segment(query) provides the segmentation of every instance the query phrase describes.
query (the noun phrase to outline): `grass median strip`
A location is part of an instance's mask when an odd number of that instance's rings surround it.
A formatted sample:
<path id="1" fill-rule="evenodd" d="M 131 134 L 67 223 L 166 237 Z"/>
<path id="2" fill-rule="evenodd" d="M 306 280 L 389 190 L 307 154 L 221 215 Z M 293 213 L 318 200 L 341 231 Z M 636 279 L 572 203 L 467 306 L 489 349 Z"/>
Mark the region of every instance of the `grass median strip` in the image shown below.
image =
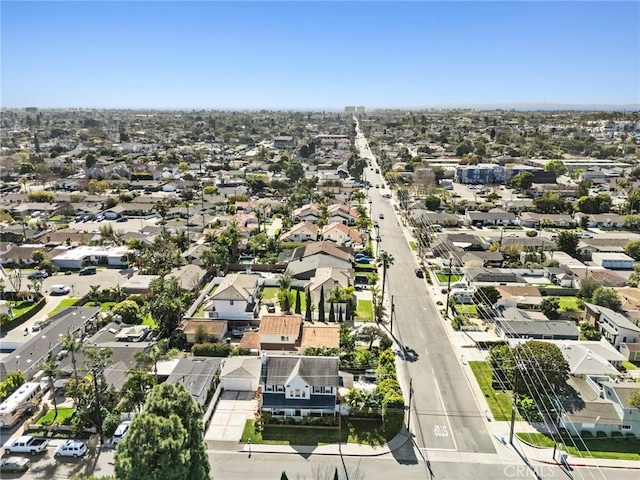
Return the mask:
<path id="1" fill-rule="evenodd" d="M 487 361 L 469 361 L 469 364 L 480 387 L 493 417 L 497 421 L 506 421 L 510 419 L 512 408 L 512 395 L 511 391 L 494 390 L 493 385 L 493 376 L 491 368 Z M 522 420 L 519 414 L 516 417 L 517 420 Z"/>
<path id="2" fill-rule="evenodd" d="M 612 459 L 640 461 L 640 440 L 632 437 L 594 438 L 583 438 L 563 437 L 563 441 L 558 443 L 558 448 L 565 451 L 574 457 L 583 458 L 593 458 Z M 554 444 L 554 440 L 547 435 L 540 433 L 517 433 L 518 437 L 525 442 L 540 447 L 553 448 Z"/>

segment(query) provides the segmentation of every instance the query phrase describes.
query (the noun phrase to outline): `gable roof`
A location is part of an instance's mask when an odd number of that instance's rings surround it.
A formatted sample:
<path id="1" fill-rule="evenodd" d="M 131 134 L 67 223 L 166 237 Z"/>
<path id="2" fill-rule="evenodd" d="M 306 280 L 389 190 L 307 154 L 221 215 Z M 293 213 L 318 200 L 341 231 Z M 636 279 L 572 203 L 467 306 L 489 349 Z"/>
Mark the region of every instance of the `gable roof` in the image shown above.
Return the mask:
<path id="1" fill-rule="evenodd" d="M 287 385 L 294 377 L 299 377 L 309 385 L 314 386 L 331 386 L 335 387 L 339 386 L 339 377 L 338 373 L 339 361 L 338 357 L 274 356 L 268 356 L 266 362 L 264 380 L 266 385 Z"/>
<path id="2" fill-rule="evenodd" d="M 252 356 L 234 356 L 226 359 L 219 378 L 244 378 L 259 379 L 261 372 L 261 363 L 260 359 Z"/>
<path id="3" fill-rule="evenodd" d="M 351 255 L 343 250 L 339 248 L 332 241 L 324 240 L 326 241 L 316 242 L 312 243 L 306 246 L 302 254 L 302 258 L 306 258 L 310 256 L 320 254 L 333 256 L 346 261 L 351 261 Z"/>
<path id="4" fill-rule="evenodd" d="M 300 336 L 302 321 L 302 316 L 299 314 L 284 315 L 278 314 L 267 314 L 262 316 L 260 323 L 259 334 L 264 335 L 296 336 L 296 338 Z"/>
<path id="5" fill-rule="evenodd" d="M 248 301 L 257 287 L 259 275 L 242 273 L 226 275 L 211 298 L 215 300 L 241 300 Z"/>
<path id="6" fill-rule="evenodd" d="M 310 347 L 317 347 L 338 348 L 340 345 L 340 327 L 336 324 L 326 324 L 305 322 L 303 325 L 301 347 L 303 349 Z"/>
<path id="7" fill-rule="evenodd" d="M 608 319 L 613 322 L 618 326 L 632 331 L 640 332 L 640 327 L 639 327 L 633 323 L 622 314 L 608 308 L 596 305 L 589 303 L 585 303 L 586 307 L 599 315 L 604 315 Z"/>

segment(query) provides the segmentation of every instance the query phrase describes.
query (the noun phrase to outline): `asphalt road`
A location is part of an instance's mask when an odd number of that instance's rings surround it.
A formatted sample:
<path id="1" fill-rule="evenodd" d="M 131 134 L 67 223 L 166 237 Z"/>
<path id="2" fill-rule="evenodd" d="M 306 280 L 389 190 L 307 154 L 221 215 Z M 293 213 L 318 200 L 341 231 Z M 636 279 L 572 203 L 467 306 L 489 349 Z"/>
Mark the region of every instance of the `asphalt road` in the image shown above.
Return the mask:
<path id="1" fill-rule="evenodd" d="M 368 457 L 364 458 L 350 457 L 286 454 L 249 454 L 245 452 L 225 451 L 208 451 L 212 475 L 214 479 L 234 480 L 277 480 L 285 470 L 289 479 L 332 480 L 337 466 L 340 480 L 347 478 L 344 473 L 346 468 L 349 480 L 373 480 L 395 478 L 406 480 L 444 479 L 451 480 L 483 480 L 536 479 L 532 471 L 524 465 L 482 461 L 463 456 L 432 460 L 428 464 L 419 456 L 397 458 L 390 454 L 378 457 Z M 98 477 L 114 475 L 114 449 L 103 450 L 98 456 L 93 450 L 80 460 L 54 460 L 52 447 L 45 455 L 33 458 L 33 463 L 29 471 L 21 475 L 2 474 L 2 478 L 16 478 L 28 480 L 72 479 L 75 475 L 92 473 Z M 579 468 L 568 474 L 558 467 L 535 464 L 534 469 L 541 479 L 558 479 L 569 480 L 573 478 L 637 480 L 637 470 Z"/>
<path id="2" fill-rule="evenodd" d="M 388 270 L 386 292 L 394 301 L 393 333 L 405 350 L 399 353 L 405 361 L 402 373 L 405 395 L 409 394 L 408 386 L 411 380 L 413 391 L 411 406 L 411 430 L 416 434 L 418 446 L 431 449 L 494 453 L 495 449 L 484 423 L 484 414 L 477 404 L 447 336 L 443 322 L 438 313 L 438 308 L 430 297 L 425 280 L 416 277 L 414 270 L 418 266 L 401 229 L 398 218 L 390 201 L 381 197 L 379 189 L 369 188 L 369 197 L 372 201 L 372 214 L 379 224 L 379 233 L 382 238 L 379 248 L 393 255 L 394 263 Z M 366 176 L 372 184 L 382 183 L 382 177 L 370 169 Z M 369 158 L 373 157 L 366 147 L 361 153 Z M 378 219 L 380 213 L 384 214 L 384 219 Z"/>

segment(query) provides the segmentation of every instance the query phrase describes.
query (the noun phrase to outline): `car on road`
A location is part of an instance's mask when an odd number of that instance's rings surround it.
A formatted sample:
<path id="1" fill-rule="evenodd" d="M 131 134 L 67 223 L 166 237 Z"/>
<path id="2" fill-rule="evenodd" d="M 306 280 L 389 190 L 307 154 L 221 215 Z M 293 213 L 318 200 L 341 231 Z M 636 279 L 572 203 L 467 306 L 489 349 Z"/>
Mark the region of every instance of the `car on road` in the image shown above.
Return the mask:
<path id="1" fill-rule="evenodd" d="M 128 432 L 132 421 L 124 421 L 117 427 L 113 435 L 112 443 L 115 447 L 121 441 Z"/>
<path id="2" fill-rule="evenodd" d="M 85 267 L 78 272 L 78 274 L 82 276 L 87 275 L 93 275 L 97 273 L 96 267 Z"/>
<path id="3" fill-rule="evenodd" d="M 120 217 L 115 221 L 119 223 L 127 222 L 128 220 L 128 218 L 126 217 Z"/>
<path id="4" fill-rule="evenodd" d="M 384 219 L 384 214 L 382 213 L 379 214 L 379 219 Z"/>
<path id="5" fill-rule="evenodd" d="M 31 280 L 34 279 L 43 279 L 48 278 L 49 274 L 45 271 L 44 270 L 40 270 L 31 273 L 26 277 Z"/>
<path id="6" fill-rule="evenodd" d="M 85 455 L 87 451 L 87 447 L 85 443 L 81 441 L 73 440 L 67 440 L 62 444 L 57 447 L 54 454 L 55 457 L 70 457 L 77 458 L 81 457 Z"/>
<path id="7" fill-rule="evenodd" d="M 416 276 L 419 278 L 424 278 L 424 273 L 422 269 L 420 268 L 416 268 L 415 271 Z"/>
<path id="8" fill-rule="evenodd" d="M 50 288 L 50 295 L 64 295 L 68 294 L 70 290 L 68 286 L 64 285 L 52 285 Z"/>
<path id="9" fill-rule="evenodd" d="M 31 462 L 30 459 L 22 457 L 15 456 L 11 456 L 0 461 L 0 472 L 5 473 L 18 473 L 26 471 L 29 467 Z"/>
<path id="10" fill-rule="evenodd" d="M 37 332 L 41 330 L 45 325 L 46 324 L 42 321 L 36 321 L 32 326 L 32 332 Z"/>

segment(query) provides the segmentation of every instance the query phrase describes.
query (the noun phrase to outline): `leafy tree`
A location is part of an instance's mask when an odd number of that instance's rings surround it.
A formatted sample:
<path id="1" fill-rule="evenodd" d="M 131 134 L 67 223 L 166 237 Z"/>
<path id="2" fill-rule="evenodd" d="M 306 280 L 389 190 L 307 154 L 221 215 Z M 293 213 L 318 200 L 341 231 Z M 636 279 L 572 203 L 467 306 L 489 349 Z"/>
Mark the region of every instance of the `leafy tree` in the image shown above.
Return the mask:
<path id="1" fill-rule="evenodd" d="M 383 334 L 383 332 L 379 327 L 375 326 L 366 326 L 361 329 L 361 334 L 364 340 L 368 342 L 368 350 L 372 350 L 373 344 L 375 340 L 381 338 Z"/>
<path id="2" fill-rule="evenodd" d="M 593 294 L 596 290 L 602 286 L 599 282 L 591 277 L 584 277 L 580 282 L 580 287 L 577 296 L 590 302 Z"/>
<path id="3" fill-rule="evenodd" d="M 564 163 L 560 160 L 550 160 L 545 166 L 545 171 L 552 173 L 557 177 L 563 175 L 567 172 L 567 168 Z"/>
<path id="4" fill-rule="evenodd" d="M 426 209 L 434 211 L 439 209 L 441 204 L 441 200 L 438 196 L 432 195 L 430 195 L 425 198 L 425 207 Z"/>
<path id="5" fill-rule="evenodd" d="M 577 255 L 577 249 L 579 241 L 579 236 L 572 232 L 563 231 L 558 234 L 556 244 L 559 250 L 573 256 Z"/>
<path id="6" fill-rule="evenodd" d="M 178 326 L 184 313 L 184 305 L 180 285 L 175 277 L 166 278 L 159 278 L 151 282 L 151 296 L 148 301 L 147 305 L 147 309 L 159 326 L 162 336 L 169 337 Z"/>
<path id="7" fill-rule="evenodd" d="M 474 301 L 479 304 L 483 304 L 490 307 L 494 305 L 501 297 L 501 295 L 495 287 L 491 286 L 484 286 L 478 288 L 474 294 Z"/>
<path id="8" fill-rule="evenodd" d="M 146 372 L 137 370 L 131 370 L 127 372 L 127 379 L 123 385 L 121 391 L 123 402 L 122 408 L 126 411 L 135 411 L 140 412 L 145 401 L 148 393 L 157 381 L 150 375 Z"/>
<path id="9" fill-rule="evenodd" d="M 628 243 L 625 248 L 625 253 L 637 261 L 640 261 L 640 240 L 633 240 Z"/>
<path id="10" fill-rule="evenodd" d="M 118 479 L 125 480 L 137 480 L 141 478 L 156 480 L 208 480 L 210 468 L 203 437 L 202 410 L 181 384 L 168 384 L 164 383 L 153 388 L 149 394 L 142 413 L 134 417 L 129 432 L 118 446 L 115 458 L 115 472 Z"/>
<path id="11" fill-rule="evenodd" d="M 472 152 L 473 152 L 474 148 L 473 144 L 471 141 L 467 140 L 463 140 L 457 144 L 455 148 L 455 152 L 456 156 L 461 157 Z"/>
<path id="12" fill-rule="evenodd" d="M 202 251 L 200 258 L 203 264 L 207 269 L 217 273 L 220 268 L 229 263 L 230 255 L 229 250 L 226 245 L 216 243 L 213 247 Z"/>
<path id="13" fill-rule="evenodd" d="M 538 406 L 543 405 L 554 392 L 560 392 L 565 389 L 569 371 L 569 367 L 559 347 L 544 341 L 530 340 L 511 349 L 507 346 L 494 347 L 490 350 L 489 361 L 495 374 L 506 379 L 512 386 L 517 384 L 517 395 L 527 395 L 535 401 Z M 516 373 L 519 377 L 516 383 Z"/>
<path id="14" fill-rule="evenodd" d="M 599 287 L 594 291 L 591 299 L 591 303 L 617 311 L 621 309 L 622 303 L 616 291 L 611 288 Z"/>
<path id="15" fill-rule="evenodd" d="M 137 303 L 131 300 L 125 300 L 120 302 L 113 306 L 112 311 L 113 315 L 119 315 L 122 317 L 122 321 L 127 324 L 139 324 L 142 320 L 140 309 Z"/>
<path id="16" fill-rule="evenodd" d="M 623 226 L 628 229 L 632 230 L 636 230 L 640 229 L 640 215 L 627 215 L 626 217 L 625 215 Z"/>
<path id="17" fill-rule="evenodd" d="M 601 193 L 595 196 L 582 196 L 576 203 L 576 207 L 580 212 L 590 214 L 596 214 L 607 213 L 611 210 L 612 204 L 612 200 L 609 194 L 605 193 Z"/>
<path id="18" fill-rule="evenodd" d="M 597 330 L 597 328 L 587 323 L 581 323 L 580 325 L 581 339 L 586 340 L 595 341 L 599 341 L 602 337 L 602 333 Z"/>
<path id="19" fill-rule="evenodd" d="M 96 194 L 100 195 L 106 192 L 109 187 L 109 183 L 103 180 L 91 179 L 87 185 L 87 191 L 92 194 Z"/>
<path id="20" fill-rule="evenodd" d="M 536 213 L 550 214 L 557 213 L 564 213 L 571 210 L 571 204 L 563 199 L 555 192 L 545 192 L 542 196 L 533 200 Z"/>
<path id="21" fill-rule="evenodd" d="M 629 395 L 627 401 L 629 405 L 635 408 L 640 408 L 640 388 L 637 388 L 632 391 Z"/>
<path id="22" fill-rule="evenodd" d="M 11 372 L 7 375 L 5 380 L 0 383 L 0 402 L 4 401 L 7 398 L 14 392 L 23 384 L 25 383 L 25 378 L 22 372 L 18 371 L 16 372 Z"/>
<path id="23" fill-rule="evenodd" d="M 545 316 L 551 320 L 555 320 L 560 317 L 559 308 L 559 302 L 560 302 L 558 297 L 547 297 L 541 300 L 540 307 L 541 311 L 545 314 Z"/>
<path id="24" fill-rule="evenodd" d="M 534 176 L 531 172 L 523 171 L 515 175 L 511 180 L 511 185 L 515 188 L 522 190 L 526 190 L 530 189 L 533 183 Z"/>

